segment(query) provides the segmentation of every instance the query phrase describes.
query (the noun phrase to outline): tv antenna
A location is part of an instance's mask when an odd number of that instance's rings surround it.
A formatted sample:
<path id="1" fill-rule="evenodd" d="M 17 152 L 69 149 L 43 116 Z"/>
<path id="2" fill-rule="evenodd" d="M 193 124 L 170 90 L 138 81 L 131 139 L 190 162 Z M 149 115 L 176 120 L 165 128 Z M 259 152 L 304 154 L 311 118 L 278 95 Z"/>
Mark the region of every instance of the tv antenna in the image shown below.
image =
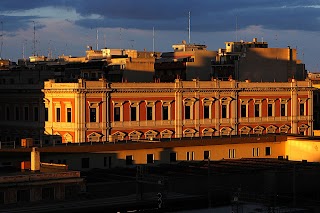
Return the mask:
<path id="1" fill-rule="evenodd" d="M 191 13 L 189 10 L 188 21 L 188 41 L 190 45 L 191 37 Z"/>
<path id="2" fill-rule="evenodd" d="M 238 17 L 236 14 L 236 41 L 238 41 Z"/>
<path id="3" fill-rule="evenodd" d="M 153 55 L 155 52 L 155 35 L 154 26 L 153 29 Z"/>
<path id="4" fill-rule="evenodd" d="M 35 21 L 33 21 L 33 26 L 34 24 L 33 31 L 33 56 L 36 56 L 36 32 Z"/>
<path id="5" fill-rule="evenodd" d="M 100 49 L 99 48 L 99 32 L 97 28 L 96 33 L 96 50 Z"/>
<path id="6" fill-rule="evenodd" d="M 25 39 L 22 43 L 22 58 L 25 59 L 25 53 L 27 44 L 27 40 Z"/>
<path id="7" fill-rule="evenodd" d="M 3 23 L 1 20 L 1 41 L 0 54 L 0 59 L 2 59 L 2 55 L 3 41 L 3 36 L 4 38 L 3 31 Z"/>
<path id="8" fill-rule="evenodd" d="M 104 33 L 104 48 L 107 48 L 107 42 L 106 39 L 107 41 L 106 34 L 107 33 Z"/>

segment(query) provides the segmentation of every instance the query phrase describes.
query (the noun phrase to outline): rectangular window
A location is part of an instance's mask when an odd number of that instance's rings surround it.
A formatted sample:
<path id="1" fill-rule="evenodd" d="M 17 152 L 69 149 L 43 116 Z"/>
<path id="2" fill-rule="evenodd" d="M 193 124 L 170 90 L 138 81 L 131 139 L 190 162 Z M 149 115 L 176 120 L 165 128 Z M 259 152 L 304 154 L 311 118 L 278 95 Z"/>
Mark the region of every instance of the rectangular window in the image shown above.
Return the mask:
<path id="1" fill-rule="evenodd" d="M 89 158 L 82 158 L 81 161 L 81 168 L 89 168 Z"/>
<path id="2" fill-rule="evenodd" d="M 222 112 L 221 110 L 222 114 L 222 116 L 221 114 L 222 118 L 227 118 L 227 105 L 223 105 L 221 106 L 222 108 Z"/>
<path id="3" fill-rule="evenodd" d="M 204 119 L 209 119 L 210 117 L 209 112 L 210 114 L 209 106 L 204 106 L 204 110 L 203 108 L 204 112 Z"/>
<path id="4" fill-rule="evenodd" d="M 29 107 L 24 107 L 24 120 L 27 120 L 25 121 L 29 120 Z"/>
<path id="5" fill-rule="evenodd" d="M 210 151 L 204 151 L 204 160 L 211 158 L 210 157 Z"/>
<path id="6" fill-rule="evenodd" d="M 60 122 L 60 108 L 56 108 L 56 122 Z"/>
<path id="7" fill-rule="evenodd" d="M 260 104 L 256 104 L 254 105 L 255 111 L 255 117 L 260 117 Z"/>
<path id="8" fill-rule="evenodd" d="M 147 120 L 153 120 L 153 107 L 147 107 Z"/>
<path id="9" fill-rule="evenodd" d="M 273 116 L 273 104 L 268 104 L 268 116 L 271 117 Z"/>
<path id="10" fill-rule="evenodd" d="M 19 107 L 16 107 L 15 110 L 15 120 L 19 120 L 20 119 L 19 116 Z"/>
<path id="11" fill-rule="evenodd" d="M 286 104 L 281 104 L 280 108 L 281 112 L 281 116 L 286 116 Z"/>
<path id="12" fill-rule="evenodd" d="M 131 114 L 131 121 L 136 121 L 137 119 L 136 112 L 137 114 L 137 107 L 131 106 L 130 110 Z"/>
<path id="13" fill-rule="evenodd" d="M 153 164 L 154 162 L 154 155 L 152 154 L 147 154 L 147 164 Z"/>
<path id="14" fill-rule="evenodd" d="M 245 104 L 241 105 L 241 117 L 247 117 L 247 105 L 243 105 Z"/>
<path id="15" fill-rule="evenodd" d="M 266 147 L 265 150 L 265 154 L 266 156 L 270 156 L 271 154 L 271 147 Z"/>
<path id="16" fill-rule="evenodd" d="M 17 190 L 17 201 L 18 203 L 23 202 L 30 202 L 30 190 L 28 189 L 24 189 L 26 190 Z"/>
<path id="17" fill-rule="evenodd" d="M 45 113 L 44 118 L 45 116 L 45 121 L 48 121 L 48 108 L 46 106 L 45 111 Z"/>
<path id="18" fill-rule="evenodd" d="M 235 149 L 229 149 L 229 158 L 235 158 L 236 156 L 236 154 Z"/>
<path id="19" fill-rule="evenodd" d="M 187 152 L 186 155 L 186 160 L 189 161 L 193 161 L 194 159 L 194 152 L 193 151 L 191 152 Z"/>
<path id="20" fill-rule="evenodd" d="M 120 121 L 120 107 L 114 107 L 114 121 Z"/>
<path id="21" fill-rule="evenodd" d="M 176 162 L 177 160 L 177 154 L 175 152 L 171 152 L 173 153 L 170 153 L 170 162 Z"/>
<path id="22" fill-rule="evenodd" d="M 259 148 L 253 148 L 252 154 L 254 158 L 255 156 L 258 157 L 259 155 Z"/>
<path id="23" fill-rule="evenodd" d="M 4 204 L 4 192 L 2 191 L 0 191 L 0 204 Z"/>
<path id="24" fill-rule="evenodd" d="M 126 165 L 133 165 L 133 156 L 131 155 L 127 155 L 126 158 Z"/>
<path id="25" fill-rule="evenodd" d="M 104 157 L 104 167 L 107 167 L 108 163 L 107 164 L 108 160 L 108 157 Z"/>
<path id="26" fill-rule="evenodd" d="M 96 122 L 97 121 L 96 116 L 96 108 L 90 108 L 90 122 Z"/>
<path id="27" fill-rule="evenodd" d="M 168 106 L 162 106 L 162 120 L 169 120 L 169 116 L 168 118 L 169 113 Z"/>
<path id="28" fill-rule="evenodd" d="M 112 164 L 112 157 L 110 155 L 108 158 L 108 168 L 111 168 Z"/>
<path id="29" fill-rule="evenodd" d="M 71 108 L 67 108 L 67 122 L 73 122 L 71 121 L 72 119 L 72 113 Z"/>
<path id="30" fill-rule="evenodd" d="M 34 117 L 34 121 L 39 121 L 39 114 L 38 107 L 34 107 L 34 115 L 33 113 Z"/>
<path id="31" fill-rule="evenodd" d="M 10 108 L 8 107 L 6 107 L 6 120 L 10 120 Z"/>
<path id="32" fill-rule="evenodd" d="M 305 114 L 305 112 L 304 107 L 305 109 L 305 104 L 304 103 L 300 103 L 300 116 L 304 116 Z"/>
<path id="33" fill-rule="evenodd" d="M 54 200 L 54 188 L 52 187 L 46 187 L 42 188 L 42 200 Z"/>
<path id="34" fill-rule="evenodd" d="M 189 106 L 185 106 L 185 119 L 189 119 L 192 117 L 190 115 L 191 111 L 191 107 Z"/>

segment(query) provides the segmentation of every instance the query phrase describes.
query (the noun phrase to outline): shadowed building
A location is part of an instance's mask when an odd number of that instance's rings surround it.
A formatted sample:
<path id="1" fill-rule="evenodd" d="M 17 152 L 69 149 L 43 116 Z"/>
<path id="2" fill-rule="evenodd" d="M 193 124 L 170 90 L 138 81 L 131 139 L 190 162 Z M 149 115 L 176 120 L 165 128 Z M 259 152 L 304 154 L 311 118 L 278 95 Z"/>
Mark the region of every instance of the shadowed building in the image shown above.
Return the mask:
<path id="1" fill-rule="evenodd" d="M 286 48 L 269 48 L 267 42 L 259 42 L 255 37 L 252 42 L 246 42 L 242 41 L 236 42 L 225 42 L 227 48 L 223 49 L 219 49 L 217 57 L 212 62 L 212 77 L 224 80 L 231 78 L 242 81 L 247 80 L 258 82 L 259 81 L 270 82 L 274 81 L 281 82 L 286 82 L 291 79 L 294 78 L 298 80 L 304 80 L 306 77 L 305 65 L 301 61 L 297 59 L 297 50 L 290 47 Z"/>
<path id="2" fill-rule="evenodd" d="M 159 80 L 162 82 L 173 82 L 177 78 L 184 80 L 200 79 L 201 80 L 210 80 L 210 74 L 211 70 L 210 66 L 212 58 L 216 57 L 216 51 L 210 51 L 206 49 L 207 47 L 206 45 L 192 44 L 188 44 L 184 40 L 182 44 L 178 44 L 172 45 L 174 52 L 168 52 L 162 53 L 161 58 L 157 59 L 154 66 L 155 70 L 155 80 Z"/>

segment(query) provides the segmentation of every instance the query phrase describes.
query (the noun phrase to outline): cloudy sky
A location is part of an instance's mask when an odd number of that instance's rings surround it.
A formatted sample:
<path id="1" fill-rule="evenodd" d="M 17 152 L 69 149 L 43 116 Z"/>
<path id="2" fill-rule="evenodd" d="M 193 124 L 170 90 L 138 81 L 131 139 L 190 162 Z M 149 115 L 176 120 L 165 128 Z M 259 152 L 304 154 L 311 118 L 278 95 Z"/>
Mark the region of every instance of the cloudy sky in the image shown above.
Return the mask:
<path id="1" fill-rule="evenodd" d="M 320 71 L 320 56 L 317 50 L 320 45 L 320 0 L 200 0 L 99 0 L 0 0 L 0 41 L 1 45 L 0 52 L 0 57 L 15 61 L 19 58 L 32 55 L 34 51 L 39 55 L 47 55 L 50 51 L 54 57 L 63 54 L 67 55 L 80 56 L 84 55 L 87 44 L 96 47 L 96 37 L 98 29 L 98 48 L 106 47 L 111 48 L 133 48 L 139 50 L 153 50 L 153 27 L 155 31 L 155 51 L 172 51 L 171 45 L 188 39 L 188 13 L 191 12 L 191 43 L 197 43 L 206 44 L 210 50 L 216 50 L 225 46 L 224 42 L 239 40 L 251 41 L 255 37 L 269 43 L 269 47 L 285 47 L 290 46 L 298 49 L 298 58 L 304 61 L 309 72 Z M 35 46 L 34 50 L 34 31 L 35 33 Z"/>

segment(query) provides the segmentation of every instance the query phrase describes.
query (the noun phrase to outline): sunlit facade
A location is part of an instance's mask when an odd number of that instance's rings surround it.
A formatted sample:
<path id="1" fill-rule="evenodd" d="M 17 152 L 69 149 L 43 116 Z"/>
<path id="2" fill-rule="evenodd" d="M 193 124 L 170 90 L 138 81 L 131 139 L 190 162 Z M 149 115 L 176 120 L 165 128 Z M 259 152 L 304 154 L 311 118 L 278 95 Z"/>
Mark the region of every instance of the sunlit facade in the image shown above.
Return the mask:
<path id="1" fill-rule="evenodd" d="M 182 81 L 178 79 L 173 83 L 108 83 L 104 78 L 98 81 L 90 81 L 80 80 L 76 83 L 57 83 L 53 80 L 45 82 L 44 90 L 45 118 L 45 134 L 61 136 L 63 142 L 79 142 L 144 139 L 194 137 L 253 134 L 284 133 L 307 135 L 313 135 L 313 89 L 310 81 L 295 81 L 284 83 L 260 83 L 229 81 Z"/>

